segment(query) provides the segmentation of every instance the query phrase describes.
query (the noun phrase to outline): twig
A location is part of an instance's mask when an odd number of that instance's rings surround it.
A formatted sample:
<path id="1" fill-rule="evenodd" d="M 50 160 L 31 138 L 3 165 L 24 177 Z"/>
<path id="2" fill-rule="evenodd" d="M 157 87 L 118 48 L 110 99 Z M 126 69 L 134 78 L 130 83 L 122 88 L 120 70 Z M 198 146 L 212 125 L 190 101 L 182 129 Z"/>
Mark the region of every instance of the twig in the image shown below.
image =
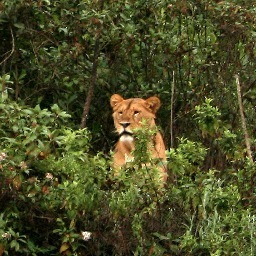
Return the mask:
<path id="1" fill-rule="evenodd" d="M 237 94 L 239 107 L 240 111 L 240 115 L 242 126 L 243 131 L 245 140 L 247 154 L 250 161 L 253 162 L 252 151 L 251 152 L 250 138 L 248 134 L 247 128 L 246 126 L 246 122 L 244 114 L 244 110 L 243 105 L 241 91 L 241 87 L 238 74 L 237 76 L 236 74 L 235 77 L 237 88 Z"/>
<path id="2" fill-rule="evenodd" d="M 24 99 L 24 103 L 25 102 L 29 99 L 33 97 L 32 96 L 40 92 L 41 91 L 47 90 L 50 88 L 48 87 L 44 87 L 42 88 L 41 88 L 36 91 L 34 91 Z"/>
<path id="3" fill-rule="evenodd" d="M 1 62 L 0 61 L 0 66 L 10 58 L 14 52 L 15 48 L 15 42 L 12 28 L 10 27 L 11 34 L 12 38 L 12 49 L 5 54 L 9 53 L 7 57 Z"/>

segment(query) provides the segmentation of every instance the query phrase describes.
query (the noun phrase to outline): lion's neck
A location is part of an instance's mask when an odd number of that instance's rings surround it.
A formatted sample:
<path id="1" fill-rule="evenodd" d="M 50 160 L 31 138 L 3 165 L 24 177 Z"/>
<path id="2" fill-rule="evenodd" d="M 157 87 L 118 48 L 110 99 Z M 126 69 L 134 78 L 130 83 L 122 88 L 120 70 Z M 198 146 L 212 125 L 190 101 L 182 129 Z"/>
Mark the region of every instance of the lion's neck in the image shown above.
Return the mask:
<path id="1" fill-rule="evenodd" d="M 124 134 L 120 136 L 118 141 L 116 145 L 114 157 L 114 164 L 116 167 L 120 167 L 129 162 L 132 162 L 134 157 L 131 152 L 135 149 L 135 144 L 136 142 L 134 137 L 130 134 Z M 152 156 L 152 157 L 165 160 L 166 158 L 165 153 L 165 149 L 163 141 L 161 136 L 160 133 L 158 133 L 150 139 L 153 139 L 149 141 L 149 147 L 148 149 Z"/>
<path id="2" fill-rule="evenodd" d="M 125 134 L 123 135 L 119 138 L 119 141 L 124 143 L 127 144 L 133 144 L 134 142 L 134 138 L 130 135 Z"/>
<path id="3" fill-rule="evenodd" d="M 132 159 L 131 151 L 134 150 L 134 139 L 131 135 L 125 134 L 123 134 L 119 139 L 116 145 L 114 157 L 114 164 L 116 167 L 120 167 L 124 165 L 126 163 L 130 161 L 130 159 Z M 128 160 L 129 158 L 129 161 Z"/>
<path id="4" fill-rule="evenodd" d="M 119 138 L 118 145 L 119 143 L 119 149 L 123 155 L 128 153 L 129 155 L 130 153 L 134 148 L 134 138 L 130 135 L 125 134 L 123 135 Z"/>

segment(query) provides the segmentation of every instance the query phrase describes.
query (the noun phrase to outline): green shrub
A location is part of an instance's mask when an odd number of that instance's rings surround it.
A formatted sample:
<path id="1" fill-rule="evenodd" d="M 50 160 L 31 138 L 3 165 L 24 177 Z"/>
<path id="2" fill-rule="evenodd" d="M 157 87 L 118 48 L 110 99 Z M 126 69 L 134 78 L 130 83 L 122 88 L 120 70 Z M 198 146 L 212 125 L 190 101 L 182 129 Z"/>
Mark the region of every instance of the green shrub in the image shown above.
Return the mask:
<path id="1" fill-rule="evenodd" d="M 0 231 L 2 236 L 0 244 L 6 253 L 18 255 L 37 255 L 41 253 L 55 253 L 59 250 L 63 252 L 68 250 L 75 252 L 82 240 L 81 233 L 88 218 L 92 217 L 99 207 L 99 203 L 104 195 L 100 188 L 106 179 L 106 160 L 101 156 L 89 156 L 89 148 L 90 136 L 87 130 L 74 131 L 63 128 L 69 115 L 59 109 L 57 105 L 53 106 L 50 111 L 45 109 L 41 110 L 39 105 L 32 109 L 24 107 L 12 102 L 0 104 L 1 116 L 1 124 L 0 128 L 1 138 L 1 163 L 0 167 L 1 185 L 0 195 L 2 216 Z M 76 224 L 81 220 L 84 224 L 78 230 Z"/>
<path id="2" fill-rule="evenodd" d="M 198 191 L 192 195 L 193 200 L 197 195 L 198 199 L 194 206 L 193 214 L 191 213 L 186 232 L 181 238 L 181 242 L 180 246 L 192 255 L 254 255 L 256 251 L 254 236 L 255 232 L 254 224 L 256 216 L 251 209 L 244 209 L 241 203 L 241 196 L 239 192 L 238 187 L 232 184 L 227 184 L 223 181 L 215 178 L 214 171 L 210 171 L 204 179 L 197 183 L 199 189 L 193 188 Z M 186 197 L 192 196 L 187 192 Z"/>
<path id="3" fill-rule="evenodd" d="M 134 161 L 121 170 L 120 175 L 116 176 L 110 166 L 108 157 L 101 153 L 91 154 L 90 142 L 92 134 L 86 129 L 75 131 L 67 127 L 68 115 L 55 105 L 50 110 L 42 109 L 38 106 L 30 108 L 8 101 L 0 104 L 1 117 L 0 132 L 1 136 L 0 161 L 0 255 L 78 255 L 169 255 L 255 255 L 255 249 L 255 211 L 252 204 L 254 199 L 253 180 L 255 169 L 255 164 L 244 161 L 245 165 L 236 173 L 232 170 L 221 175 L 219 170 L 202 168 L 208 151 L 201 143 L 182 138 L 176 148 L 167 150 L 169 175 L 174 177 L 174 182 L 168 181 L 165 187 L 161 186 L 157 167 L 160 164 L 147 153 L 148 141 L 155 131 L 140 129 L 136 132 L 136 144 Z M 218 141 L 225 144 L 224 140 L 235 139 L 230 134 L 221 133 Z"/>

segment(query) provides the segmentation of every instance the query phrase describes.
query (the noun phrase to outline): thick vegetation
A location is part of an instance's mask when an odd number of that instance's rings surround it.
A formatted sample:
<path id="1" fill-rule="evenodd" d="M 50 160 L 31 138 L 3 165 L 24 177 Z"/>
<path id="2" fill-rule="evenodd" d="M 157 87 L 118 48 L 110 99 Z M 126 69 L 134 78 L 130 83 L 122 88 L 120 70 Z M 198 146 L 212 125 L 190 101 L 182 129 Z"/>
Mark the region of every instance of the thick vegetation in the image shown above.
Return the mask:
<path id="1" fill-rule="evenodd" d="M 256 60 L 256 7 L 254 1 L 234 0 L 215 1 L 201 0 L 153 0 L 125 1 L 103 0 L 96 1 L 46 0 L 1 0 L 0 5 L 0 92 L 0 256 L 9 255 L 191 255 L 256 255 L 256 226 L 255 156 L 256 140 L 255 136 Z M 167 146 L 169 177 L 166 187 L 161 187 L 153 177 L 157 166 L 143 150 L 143 144 L 150 135 L 150 131 L 138 131 L 138 146 L 135 150 L 135 162 L 126 168 L 119 177 L 114 175 L 110 162 L 115 137 L 109 98 L 114 93 L 119 93 L 125 97 L 145 97 L 156 95 L 161 98 L 162 106 L 157 116 Z M 151 165 L 144 165 L 144 161 L 152 161 Z"/>

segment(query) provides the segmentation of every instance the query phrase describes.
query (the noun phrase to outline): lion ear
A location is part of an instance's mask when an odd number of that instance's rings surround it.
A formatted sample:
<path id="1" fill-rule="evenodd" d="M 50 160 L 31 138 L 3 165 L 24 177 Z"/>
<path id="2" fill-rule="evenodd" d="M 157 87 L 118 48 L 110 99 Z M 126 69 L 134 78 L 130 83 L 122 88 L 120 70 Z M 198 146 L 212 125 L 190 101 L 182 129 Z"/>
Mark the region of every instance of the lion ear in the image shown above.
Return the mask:
<path id="1" fill-rule="evenodd" d="M 118 94 L 115 94 L 111 96 L 110 100 L 110 104 L 113 109 L 118 103 L 119 103 L 124 100 L 123 97 Z"/>
<path id="2" fill-rule="evenodd" d="M 154 96 L 152 97 L 151 97 L 147 99 L 146 100 L 147 104 L 148 102 L 149 107 L 154 114 L 155 114 L 160 107 L 161 103 L 160 104 L 160 99 L 158 97 Z"/>

